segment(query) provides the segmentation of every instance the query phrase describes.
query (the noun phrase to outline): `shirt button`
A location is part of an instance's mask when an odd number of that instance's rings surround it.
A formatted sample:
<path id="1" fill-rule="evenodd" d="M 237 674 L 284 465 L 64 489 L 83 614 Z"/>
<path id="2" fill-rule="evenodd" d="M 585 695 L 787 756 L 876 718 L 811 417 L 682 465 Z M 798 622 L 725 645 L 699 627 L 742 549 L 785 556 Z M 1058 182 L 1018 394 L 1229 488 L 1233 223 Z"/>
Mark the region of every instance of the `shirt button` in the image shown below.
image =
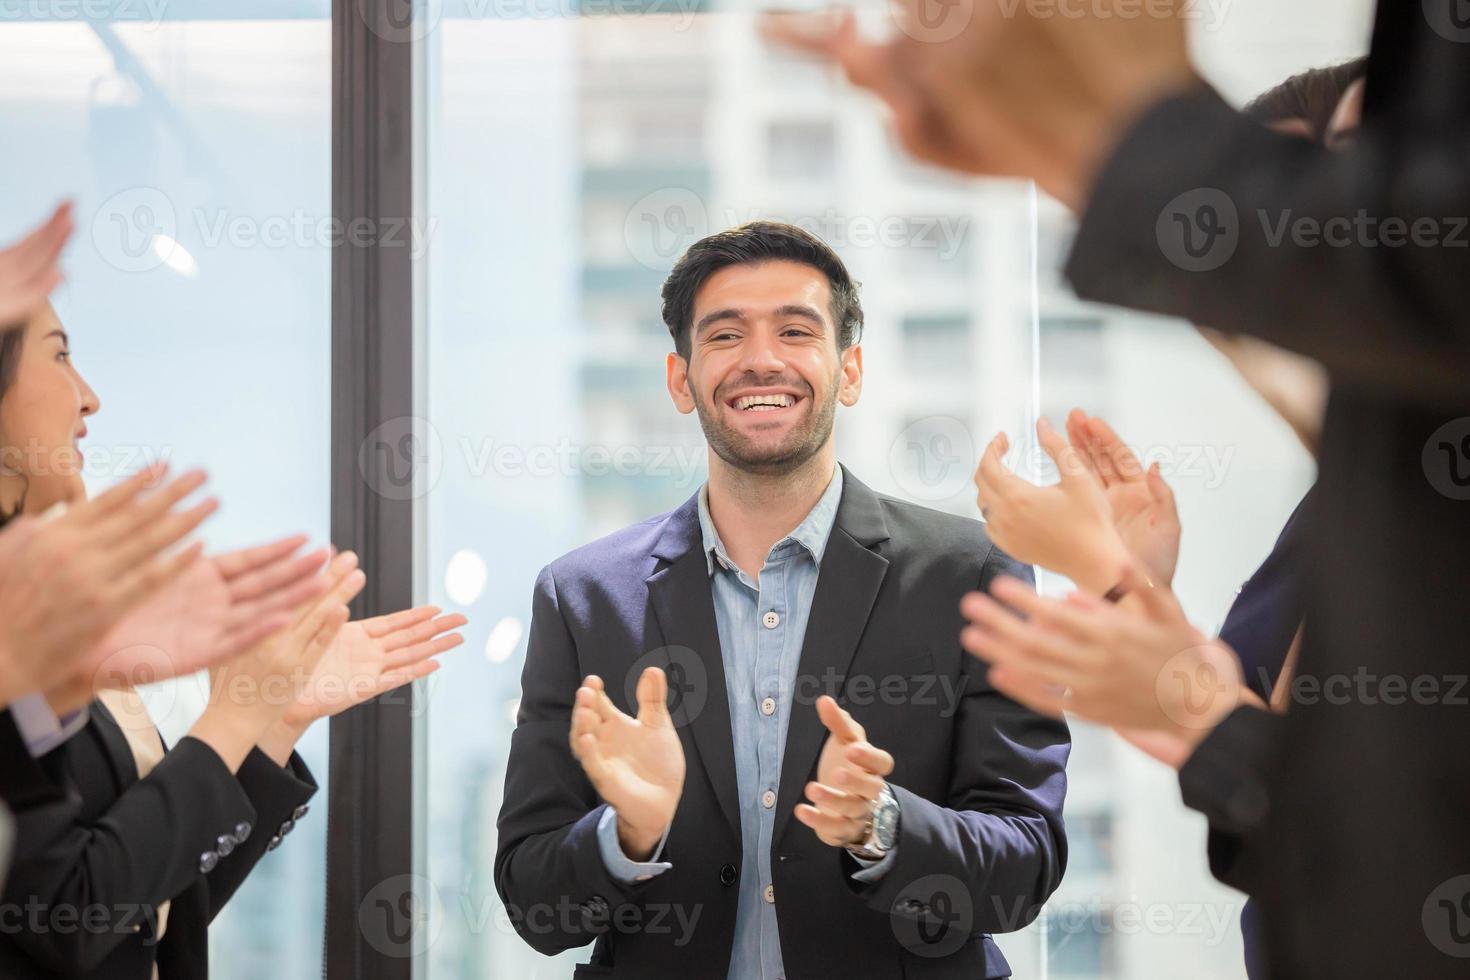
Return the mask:
<path id="1" fill-rule="evenodd" d="M 767 629 L 775 629 L 780 623 L 780 616 L 774 611 L 768 611 L 763 615 L 762 622 Z"/>
<path id="2" fill-rule="evenodd" d="M 762 700 L 760 707 L 763 714 L 767 716 L 773 715 L 776 708 L 775 698 L 767 697 Z"/>
<path id="3" fill-rule="evenodd" d="M 773 885 L 768 884 L 764 890 L 764 901 L 769 904 L 774 904 L 774 892 Z"/>
<path id="4" fill-rule="evenodd" d="M 761 798 L 762 804 L 767 809 L 774 807 L 776 800 L 776 795 L 773 791 L 768 789 L 763 794 Z"/>

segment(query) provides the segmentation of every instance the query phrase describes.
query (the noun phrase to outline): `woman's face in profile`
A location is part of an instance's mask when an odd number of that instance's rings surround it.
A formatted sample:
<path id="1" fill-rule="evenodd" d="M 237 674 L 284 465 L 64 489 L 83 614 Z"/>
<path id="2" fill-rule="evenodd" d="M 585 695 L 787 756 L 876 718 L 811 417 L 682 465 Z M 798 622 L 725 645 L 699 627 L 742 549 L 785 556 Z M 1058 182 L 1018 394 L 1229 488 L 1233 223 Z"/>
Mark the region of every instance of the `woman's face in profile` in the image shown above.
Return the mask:
<path id="1" fill-rule="evenodd" d="M 37 513 L 60 501 L 80 500 L 85 494 L 82 478 L 83 460 L 79 442 L 87 433 L 85 419 L 100 409 L 98 398 L 71 363 L 69 340 L 50 304 L 39 309 L 29 320 L 16 359 L 12 382 L 0 400 L 0 485 L 4 490 L 2 505 L 9 511 L 23 492 L 25 513 Z"/>

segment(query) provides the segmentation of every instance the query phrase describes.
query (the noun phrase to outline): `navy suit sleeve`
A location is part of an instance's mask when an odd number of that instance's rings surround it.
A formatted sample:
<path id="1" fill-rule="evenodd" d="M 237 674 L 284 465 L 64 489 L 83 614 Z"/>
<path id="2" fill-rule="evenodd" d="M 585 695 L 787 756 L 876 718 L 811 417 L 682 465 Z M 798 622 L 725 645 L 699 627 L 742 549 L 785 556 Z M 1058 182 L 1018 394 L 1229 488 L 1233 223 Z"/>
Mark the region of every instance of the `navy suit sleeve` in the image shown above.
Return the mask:
<path id="1" fill-rule="evenodd" d="M 959 707 L 948 797 L 941 804 L 893 786 L 901 810 L 894 866 L 877 883 L 848 882 L 876 912 L 919 920 L 927 929 L 950 928 L 950 921 L 968 922 L 970 935 L 1017 931 L 1033 921 L 1062 878 L 1067 856 L 1062 814 L 1070 741 L 1066 723 L 1037 714 L 997 692 L 986 680 L 986 665 L 966 654 L 961 658 L 965 686 Z M 984 566 L 980 587 L 985 590 L 1000 573 L 1029 582 L 1035 580 L 1031 570 L 993 547 Z M 934 881 L 957 881 L 965 894 L 946 896 L 954 906 L 966 902 L 973 915 L 952 920 L 927 905 L 935 896 Z M 844 851 L 841 857 L 849 874 L 858 867 Z"/>
<path id="2" fill-rule="evenodd" d="M 532 947 L 548 955 L 591 943 L 605 928 L 607 909 L 635 902 L 642 883 L 623 885 L 610 875 L 601 857 L 596 826 L 606 808 L 570 751 L 569 736 L 572 702 L 582 679 L 576 647 L 562 614 L 554 578 L 549 568 L 542 571 L 536 582 L 519 711 L 508 760 L 495 866 L 496 887 L 518 934 Z"/>

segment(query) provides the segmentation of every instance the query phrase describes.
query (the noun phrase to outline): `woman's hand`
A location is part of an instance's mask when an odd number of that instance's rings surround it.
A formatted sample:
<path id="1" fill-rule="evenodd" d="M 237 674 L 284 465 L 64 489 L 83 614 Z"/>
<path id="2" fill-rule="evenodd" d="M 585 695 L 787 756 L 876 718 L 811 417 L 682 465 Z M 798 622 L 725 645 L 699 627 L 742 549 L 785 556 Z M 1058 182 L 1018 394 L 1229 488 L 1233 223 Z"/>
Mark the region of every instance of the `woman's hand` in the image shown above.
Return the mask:
<path id="1" fill-rule="evenodd" d="M 19 325 L 23 319 L 41 305 L 61 281 L 62 276 L 57 264 L 60 254 L 73 230 L 72 205 L 66 201 L 57 208 L 47 222 L 16 244 L 0 250 L 0 332 Z"/>
<path id="2" fill-rule="evenodd" d="M 1009 471 L 1002 460 L 1010 445 L 1004 433 L 998 434 L 985 451 L 975 477 L 979 505 L 991 540 L 1012 557 L 1065 575 L 1082 588 L 1102 596 L 1117 585 L 1130 560 L 1128 550 L 1115 527 L 1110 506 L 1100 483 L 1083 457 L 1043 418 L 1036 424 L 1040 444 L 1057 465 L 1061 481 L 1049 486 L 1036 486 Z"/>
<path id="3" fill-rule="evenodd" d="M 339 713 L 435 672 L 441 666 L 434 658 L 463 644 L 463 635 L 452 632 L 464 626 L 468 619 L 459 613 L 441 617 L 439 607 L 423 606 L 409 610 L 346 624 L 316 666 L 311 677 L 260 747 L 283 765 L 298 739 L 313 722 Z"/>
<path id="4" fill-rule="evenodd" d="M 238 657 L 215 668 L 211 673 L 211 703 L 189 734 L 212 746 L 232 771 L 236 771 L 252 749 L 292 705 L 309 682 L 320 660 L 331 646 L 349 616 L 347 605 L 361 590 L 367 581 L 351 551 L 338 554 L 324 572 L 328 584 L 325 596 L 300 608 L 291 624 Z"/>
<path id="5" fill-rule="evenodd" d="M 218 507 L 213 499 L 185 508 L 182 502 L 205 482 L 204 473 L 192 472 L 148 493 L 166 475 L 167 467 L 154 465 L 95 498 L 72 506 L 55 518 L 22 517 L 0 532 L 0 661 L 5 664 L 0 694 L 5 700 L 42 690 L 60 697 L 64 711 L 90 701 L 92 676 L 104 663 L 127 668 L 131 650 L 113 656 L 97 644 L 127 614 L 189 569 L 199 559 L 200 545 L 172 550 Z"/>
<path id="6" fill-rule="evenodd" d="M 123 620 L 101 643 L 100 648 L 127 653 L 119 670 L 104 662 L 94 680 L 95 687 L 122 689 L 192 672 L 235 657 L 293 623 L 293 611 L 322 596 L 329 584 L 325 576 L 318 574 L 327 558 L 325 548 L 297 557 L 307 538 L 295 536 L 265 545 L 201 560 Z"/>
<path id="7" fill-rule="evenodd" d="M 1118 533 L 1131 554 L 1142 563 L 1155 584 L 1171 587 L 1179 555 L 1181 527 L 1173 492 L 1161 477 L 1157 462 L 1145 470 L 1136 456 L 1104 420 L 1075 409 L 1068 416 L 1067 429 L 1071 444 L 1102 487 Z"/>
<path id="8" fill-rule="evenodd" d="M 1042 713 L 1061 718 L 1064 712 L 1123 731 L 1137 745 L 1141 732 L 1164 732 L 1175 745 L 1171 757 L 1181 761 L 1224 717 L 1246 700 L 1241 667 L 1235 653 L 1222 642 L 1209 640 L 1188 621 L 1173 594 L 1164 588 L 1147 588 L 1132 569 L 1123 579 L 1134 599 L 1129 609 L 1077 592 L 1063 601 L 1042 597 L 1016 579 L 998 578 L 991 589 L 995 599 L 975 591 L 964 598 L 960 610 L 971 623 L 960 634 L 963 648 L 991 665 L 988 680 L 998 691 Z"/>

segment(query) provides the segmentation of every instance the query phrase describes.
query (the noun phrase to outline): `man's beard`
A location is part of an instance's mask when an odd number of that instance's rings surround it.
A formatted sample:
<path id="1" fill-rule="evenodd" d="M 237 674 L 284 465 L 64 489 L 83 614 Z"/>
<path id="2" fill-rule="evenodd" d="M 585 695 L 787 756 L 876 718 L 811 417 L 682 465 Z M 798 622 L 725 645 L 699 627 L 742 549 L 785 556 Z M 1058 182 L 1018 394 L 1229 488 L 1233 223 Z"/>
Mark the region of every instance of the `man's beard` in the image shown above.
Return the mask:
<path id="1" fill-rule="evenodd" d="M 739 471 L 756 475 L 781 475 L 795 471 L 816 455 L 831 437 L 835 418 L 837 377 L 819 400 L 815 391 L 799 378 L 793 385 L 784 380 L 762 383 L 766 386 L 786 384 L 795 389 L 807 388 L 806 401 L 810 406 L 803 421 L 796 423 L 778 445 L 756 447 L 745 434 L 725 425 L 717 415 L 724 402 L 716 388 L 713 411 L 690 382 L 697 414 L 709 447 L 718 457 Z"/>

